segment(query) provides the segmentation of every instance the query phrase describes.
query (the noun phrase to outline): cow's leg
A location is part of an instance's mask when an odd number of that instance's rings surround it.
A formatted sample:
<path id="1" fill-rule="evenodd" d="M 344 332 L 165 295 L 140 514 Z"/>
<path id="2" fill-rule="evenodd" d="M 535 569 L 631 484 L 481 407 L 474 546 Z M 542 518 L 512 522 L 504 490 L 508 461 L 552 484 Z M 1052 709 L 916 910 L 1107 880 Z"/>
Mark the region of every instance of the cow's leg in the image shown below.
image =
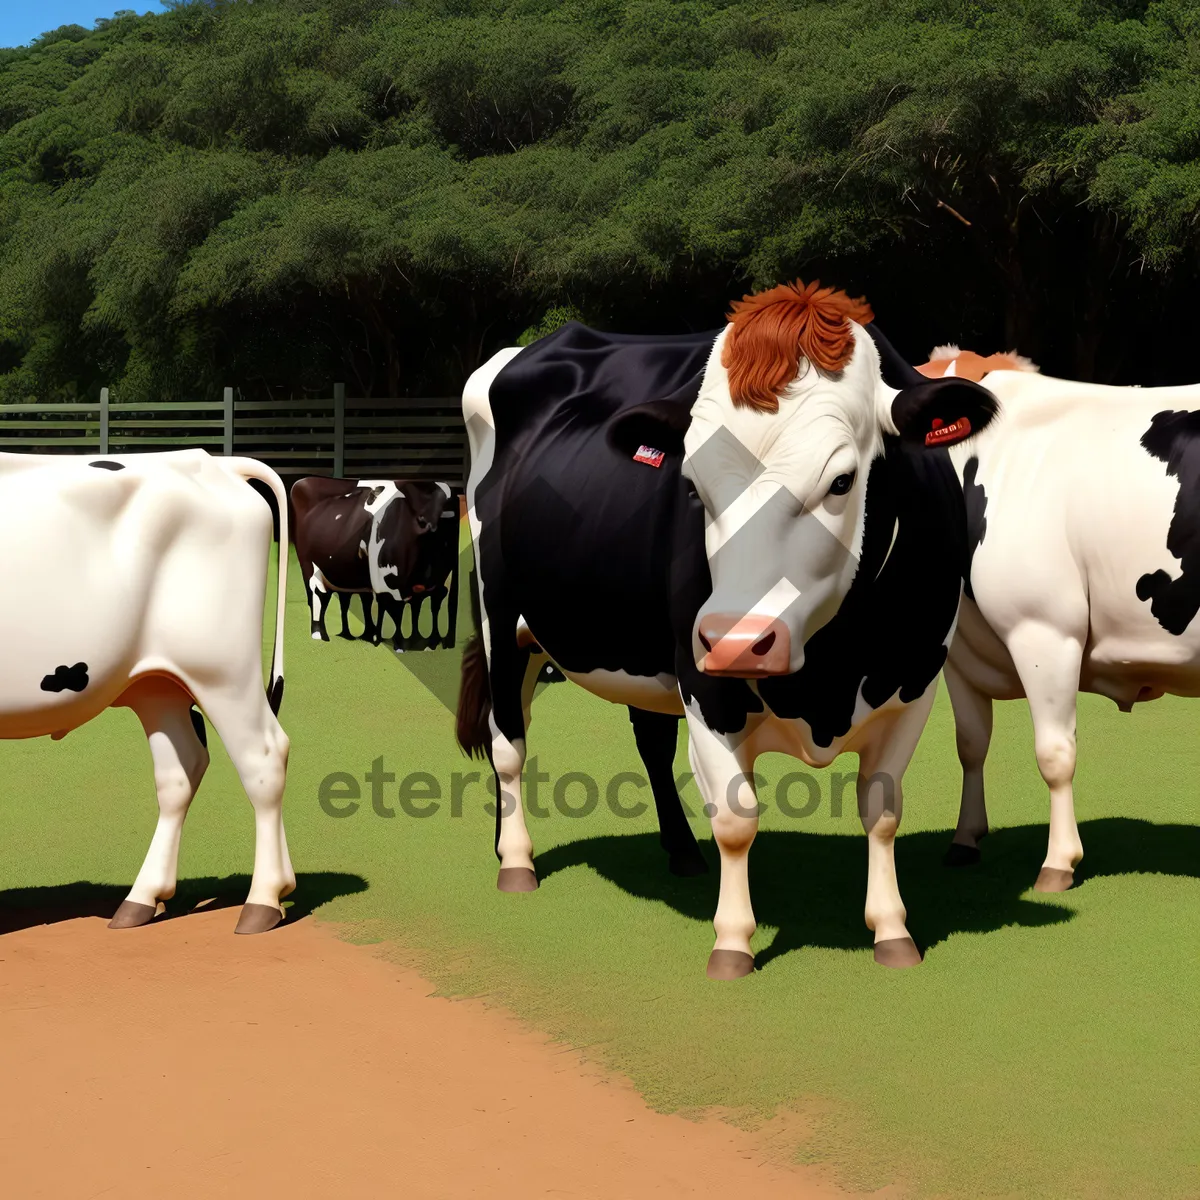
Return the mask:
<path id="1" fill-rule="evenodd" d="M 242 688 L 218 688 L 198 690 L 197 699 L 222 740 L 255 811 L 255 861 L 249 894 L 235 932 L 246 934 L 262 932 L 274 927 L 284 918 L 280 900 L 295 889 L 296 880 L 287 848 L 282 819 L 282 804 L 290 742 L 267 703 L 255 663 L 255 678 Z"/>
<path id="2" fill-rule="evenodd" d="M 748 854 L 758 828 L 757 799 L 749 776 L 749 764 L 743 764 L 726 739 L 710 730 L 702 721 L 689 719 L 689 760 L 704 801 L 720 856 L 720 881 L 718 905 L 714 920 L 716 938 L 706 971 L 710 979 L 728 980 L 748 975 L 754 969 L 750 940 L 756 928 L 748 880 Z"/>
<path id="3" fill-rule="evenodd" d="M 419 626 L 421 611 L 424 605 L 425 594 L 414 594 L 407 603 L 411 614 L 411 632 L 406 645 L 410 648 L 417 647 L 421 641 L 421 636 Z"/>
<path id="4" fill-rule="evenodd" d="M 315 607 L 319 610 L 314 615 L 314 622 L 312 632 L 313 640 L 330 641 L 325 624 L 327 610 L 332 600 L 332 593 L 327 591 L 314 592 L 316 603 Z"/>
<path id="5" fill-rule="evenodd" d="M 362 592 L 360 595 L 362 604 L 364 624 L 364 631 L 363 638 L 373 645 L 377 645 L 381 642 L 382 612 L 382 607 L 379 608 L 379 619 L 377 625 L 373 614 L 374 602 L 374 594 L 370 592 Z"/>
<path id="6" fill-rule="evenodd" d="M 390 597 L 386 600 L 387 610 L 392 619 L 394 628 L 392 642 L 393 650 L 399 653 L 405 650 L 409 640 L 403 632 L 403 624 L 405 615 L 408 610 L 408 601 L 397 601 Z M 381 603 L 385 602 L 381 596 Z"/>
<path id="7" fill-rule="evenodd" d="M 672 874 L 688 877 L 707 873 L 708 867 L 685 816 L 674 778 L 674 764 L 680 719 L 676 716 L 629 707 L 628 711 L 633 728 L 638 751 L 646 768 L 653 794 L 660 827 L 660 843 L 669 856 L 669 869 Z"/>
<path id="8" fill-rule="evenodd" d="M 930 713 L 936 692 L 936 680 L 921 697 L 891 718 L 883 718 L 877 734 L 859 748 L 859 770 L 857 792 L 859 815 L 868 839 L 868 882 L 864 922 L 874 934 L 874 961 L 888 967 L 905 967 L 919 964 L 922 957 L 906 926 L 906 911 L 899 891 L 894 858 L 894 842 L 901 820 L 903 803 L 902 780 Z"/>
<path id="9" fill-rule="evenodd" d="M 313 640 L 328 640 L 324 627 L 324 612 L 329 600 L 327 585 L 322 573 L 302 549 L 298 545 L 297 556 L 311 620 L 310 630 Z"/>
<path id="10" fill-rule="evenodd" d="M 380 599 L 381 605 L 386 603 L 387 610 L 392 619 L 394 627 L 392 642 L 392 649 L 398 653 L 402 652 L 407 648 L 409 639 L 403 632 L 404 617 L 409 608 L 408 601 L 398 601 L 390 597 L 384 598 L 381 594 Z"/>
<path id="11" fill-rule="evenodd" d="M 331 599 L 330 591 L 323 575 L 319 568 L 313 567 L 306 579 L 310 600 L 311 618 L 311 637 L 315 640 L 329 641 L 329 638 L 324 625 L 325 614 Z"/>
<path id="12" fill-rule="evenodd" d="M 353 635 L 349 626 L 349 614 L 353 593 L 338 591 L 337 595 L 341 611 L 342 628 L 338 636 L 342 638 L 353 639 Z"/>
<path id="13" fill-rule="evenodd" d="M 312 584 L 313 564 L 301 542 L 297 542 L 296 547 L 297 560 L 305 593 L 306 605 L 311 614 L 314 610 L 314 597 Z"/>
<path id="14" fill-rule="evenodd" d="M 158 902 L 170 899 L 176 891 L 180 838 L 187 811 L 208 765 L 209 756 L 197 733 L 190 695 L 168 679 L 151 679 L 135 685 L 118 703 L 134 710 L 147 736 L 153 763 L 160 816 L 146 857 L 131 890 L 108 925 L 112 928 L 128 928 L 144 925 L 154 918 Z"/>
<path id="15" fill-rule="evenodd" d="M 533 891 L 538 885 L 533 860 L 533 844 L 526 825 L 522 800 L 521 777 L 525 761 L 528 714 L 537 675 L 533 654 L 528 647 L 516 647 L 515 640 L 494 639 L 489 670 L 493 706 L 489 721 L 491 736 L 490 756 L 496 778 L 497 804 L 495 851 L 500 862 L 496 888 L 506 892 Z M 515 629 L 516 619 L 501 626 Z"/>
<path id="16" fill-rule="evenodd" d="M 944 673 L 954 715 L 957 749 L 963 774 L 963 779 L 959 818 L 952 842 L 944 858 L 945 865 L 956 866 L 972 864 L 979 861 L 978 843 L 988 832 L 984 785 L 984 766 L 993 730 L 993 700 L 976 688 L 948 661 Z"/>
<path id="17" fill-rule="evenodd" d="M 1083 640 L 1044 623 L 1028 621 L 1017 627 L 1010 636 L 1007 643 L 1030 705 L 1038 767 L 1050 791 L 1050 823 L 1048 852 L 1034 887 L 1043 892 L 1065 891 L 1072 885 L 1074 869 L 1084 854 L 1076 822 L 1073 799 L 1073 779 L 1076 763 L 1076 697 L 1078 692 Z"/>
<path id="18" fill-rule="evenodd" d="M 390 615 L 394 618 L 393 603 L 390 596 L 380 593 L 373 593 L 376 614 L 374 627 L 376 638 L 375 644 L 380 644 L 384 638 L 384 626 L 385 616 Z M 395 646 L 396 634 L 393 634 L 393 646 Z"/>

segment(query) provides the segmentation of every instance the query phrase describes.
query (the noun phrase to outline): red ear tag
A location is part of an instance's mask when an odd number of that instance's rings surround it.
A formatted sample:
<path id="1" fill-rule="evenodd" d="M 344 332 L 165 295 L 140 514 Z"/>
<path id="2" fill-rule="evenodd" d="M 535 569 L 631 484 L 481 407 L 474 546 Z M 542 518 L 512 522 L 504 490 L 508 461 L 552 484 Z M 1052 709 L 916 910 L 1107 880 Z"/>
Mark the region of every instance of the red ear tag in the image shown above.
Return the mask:
<path id="1" fill-rule="evenodd" d="M 925 446 L 937 446 L 950 444 L 966 439 L 971 433 L 971 425 L 969 419 L 964 416 L 947 425 L 937 418 L 933 419 L 931 430 L 925 436 Z"/>
<path id="2" fill-rule="evenodd" d="M 656 468 L 660 468 L 666 452 L 649 447 L 645 445 L 641 445 L 633 456 L 633 461 L 643 463 Z"/>

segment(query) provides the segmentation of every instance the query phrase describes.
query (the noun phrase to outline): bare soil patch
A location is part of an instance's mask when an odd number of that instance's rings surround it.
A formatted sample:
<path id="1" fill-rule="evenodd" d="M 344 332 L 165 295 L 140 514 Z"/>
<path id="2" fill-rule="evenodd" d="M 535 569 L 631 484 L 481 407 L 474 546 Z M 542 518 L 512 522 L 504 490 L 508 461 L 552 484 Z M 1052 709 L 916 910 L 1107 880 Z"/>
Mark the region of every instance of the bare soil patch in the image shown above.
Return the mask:
<path id="1" fill-rule="evenodd" d="M 611 1079 L 484 1002 L 434 998 L 426 981 L 306 918 L 256 938 L 233 936 L 236 912 L 219 908 L 126 931 L 109 931 L 99 915 L 32 924 L 28 913 L 0 928 L 0 1173 L 11 1197 L 197 1197 L 595 1197 L 831 1198 L 843 1195 L 814 1170 L 790 1168 L 773 1151 L 770 1131 L 750 1134 L 714 1118 L 699 1122 L 651 1112 L 627 1081 Z"/>

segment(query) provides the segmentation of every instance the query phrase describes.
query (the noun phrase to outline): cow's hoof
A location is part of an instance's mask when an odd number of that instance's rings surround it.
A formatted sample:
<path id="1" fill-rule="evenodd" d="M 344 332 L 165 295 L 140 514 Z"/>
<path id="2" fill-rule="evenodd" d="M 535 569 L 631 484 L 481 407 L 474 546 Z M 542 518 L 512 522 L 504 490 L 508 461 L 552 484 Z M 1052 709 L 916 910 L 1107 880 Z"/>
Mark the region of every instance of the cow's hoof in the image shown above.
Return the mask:
<path id="1" fill-rule="evenodd" d="M 528 868 L 499 868 L 496 885 L 499 892 L 518 893 L 531 892 L 537 889 L 539 885 L 535 871 Z"/>
<path id="2" fill-rule="evenodd" d="M 1050 893 L 1058 893 L 1067 891 L 1072 887 L 1074 879 L 1072 870 L 1057 869 L 1043 866 L 1040 871 L 1034 886 L 1036 891 Z"/>
<path id="3" fill-rule="evenodd" d="M 980 860 L 980 851 L 978 847 L 972 847 L 952 841 L 945 854 L 943 860 L 944 865 L 951 867 L 958 867 L 978 864 Z"/>
<path id="4" fill-rule="evenodd" d="M 276 927 L 283 919 L 283 913 L 278 907 L 247 902 L 243 907 L 234 933 L 241 934 L 254 934 L 266 932 Z"/>
<path id="5" fill-rule="evenodd" d="M 714 980 L 731 980 L 745 977 L 754 971 L 754 960 L 752 955 L 745 952 L 714 948 L 708 961 L 706 972 L 708 978 Z"/>
<path id="6" fill-rule="evenodd" d="M 903 968 L 919 965 L 922 961 L 922 956 L 914 941 L 909 937 L 880 940 L 874 944 L 874 959 L 877 964 L 893 968 Z"/>
<path id="7" fill-rule="evenodd" d="M 669 872 L 675 876 L 684 877 L 695 877 L 709 873 L 709 866 L 699 851 L 695 850 L 671 855 L 669 859 Z"/>
<path id="8" fill-rule="evenodd" d="M 150 923 L 156 915 L 157 907 L 134 902 L 126 899 L 120 905 L 107 926 L 111 929 L 122 929 L 139 927 Z"/>

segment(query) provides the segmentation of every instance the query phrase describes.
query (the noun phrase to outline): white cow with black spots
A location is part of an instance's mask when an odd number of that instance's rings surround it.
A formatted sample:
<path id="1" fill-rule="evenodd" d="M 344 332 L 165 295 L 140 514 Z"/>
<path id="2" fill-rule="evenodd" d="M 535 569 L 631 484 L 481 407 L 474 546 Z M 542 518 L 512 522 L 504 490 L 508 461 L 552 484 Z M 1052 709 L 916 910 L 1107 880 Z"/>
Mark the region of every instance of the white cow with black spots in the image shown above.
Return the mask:
<path id="1" fill-rule="evenodd" d="M 7 581 L 0 591 L 0 738 L 62 737 L 110 707 L 128 707 L 138 716 L 150 744 L 160 815 L 150 848 L 131 891 L 113 918 L 112 927 L 145 925 L 176 888 L 179 842 L 185 814 L 209 762 L 197 705 L 219 733 L 256 812 L 256 854 L 249 896 L 237 924 L 239 934 L 268 930 L 282 919 L 281 899 L 296 887 L 281 816 L 289 743 L 276 718 L 283 691 L 282 655 L 287 553 L 279 554 L 275 643 L 268 691 L 262 678 L 263 609 L 273 522 L 270 508 L 246 481 L 256 479 L 269 486 L 279 507 L 281 548 L 288 547 L 286 496 L 277 474 L 258 462 L 191 451 L 100 459 L 0 453 L 0 553 Z"/>
<path id="2" fill-rule="evenodd" d="M 1080 690 L 1108 697 L 1122 710 L 1166 694 L 1200 696 L 1200 401 L 1200 386 L 1148 388 L 1104 386 L 1045 377 L 1018 355 L 983 356 L 942 346 L 919 371 L 932 379 L 952 375 L 979 381 L 1000 400 L 1002 414 L 971 443 L 949 450 L 964 489 L 973 551 L 967 590 L 945 672 L 955 717 L 964 780 L 960 816 L 947 862 L 958 865 L 979 859 L 978 842 L 988 831 L 982 773 L 992 731 L 992 701 L 1028 697 L 1040 772 L 1050 791 L 1050 844 L 1035 887 L 1050 892 L 1069 889 L 1083 851 L 1074 813 L 1073 780 L 1076 764 L 1076 695 Z"/>

